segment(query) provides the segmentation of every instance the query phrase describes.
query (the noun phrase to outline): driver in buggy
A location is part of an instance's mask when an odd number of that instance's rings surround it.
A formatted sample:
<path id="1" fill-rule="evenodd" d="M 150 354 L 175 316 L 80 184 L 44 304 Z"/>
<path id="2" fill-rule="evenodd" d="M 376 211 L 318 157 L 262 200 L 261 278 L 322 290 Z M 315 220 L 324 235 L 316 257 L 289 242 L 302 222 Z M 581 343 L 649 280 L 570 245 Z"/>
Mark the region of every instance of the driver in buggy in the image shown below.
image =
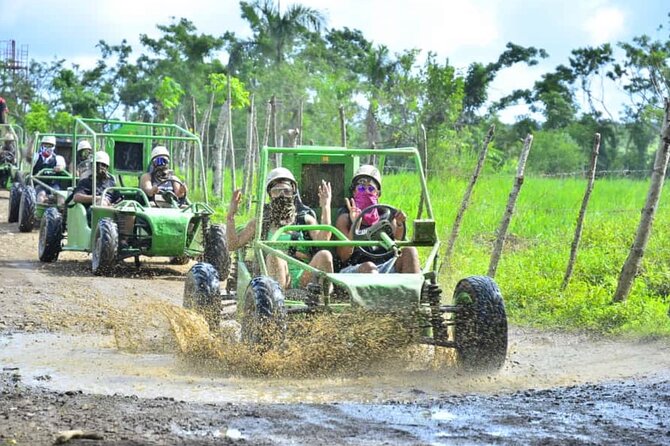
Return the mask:
<path id="1" fill-rule="evenodd" d="M 15 164 L 16 158 L 16 151 L 15 138 L 13 133 L 9 132 L 4 137 L 2 149 L 0 153 L 0 163 L 6 163 Z"/>
<path id="2" fill-rule="evenodd" d="M 140 181 L 140 187 L 145 193 L 151 202 L 157 206 L 164 203 L 171 205 L 170 201 L 173 196 L 177 198 L 179 205 L 183 204 L 187 193 L 187 187 L 179 178 L 175 176 L 173 171 L 169 169 L 170 157 L 168 149 L 163 146 L 156 146 L 151 153 L 151 159 L 149 171 L 141 176 Z M 157 193 L 160 198 L 157 202 Z"/>
<path id="3" fill-rule="evenodd" d="M 378 169 L 371 165 L 363 165 L 355 172 L 350 189 L 353 197 L 345 200 L 346 208 L 339 211 L 335 226 L 351 240 L 357 236 L 364 237 L 371 231 L 375 231 L 384 225 L 390 225 L 390 231 L 393 239 L 402 240 L 406 237 L 406 216 L 403 211 L 389 206 L 378 204 L 378 200 L 381 195 L 381 175 Z M 343 246 L 337 248 L 337 254 L 343 266 L 339 273 L 420 273 L 420 267 L 417 249 L 413 247 L 406 247 L 402 248 L 400 255 L 396 257 L 394 252 L 385 250 L 379 247 L 370 247 L 363 249 Z"/>
<path id="4" fill-rule="evenodd" d="M 42 138 L 40 147 L 38 152 L 34 154 L 32 162 L 32 175 L 36 175 L 44 169 L 50 169 L 54 172 L 50 175 L 59 175 L 66 167 L 65 159 L 61 156 L 55 153 L 56 140 L 55 136 L 47 135 Z M 36 193 L 36 199 L 37 203 L 46 203 L 49 199 L 49 190 L 38 184 L 35 189 Z M 49 181 L 42 180 L 53 189 L 60 190 L 61 186 L 57 180 Z"/>
<path id="5" fill-rule="evenodd" d="M 16 167 L 16 152 L 15 139 L 13 134 L 9 131 L 4 137 L 2 149 L 0 152 L 0 187 L 6 187 L 7 181 L 12 174 L 12 167 Z"/>
<path id="6" fill-rule="evenodd" d="M 264 239 L 269 238 L 278 228 L 288 225 L 313 225 L 318 224 L 313 210 L 304 205 L 300 199 L 295 178 L 288 169 L 281 167 L 269 171 L 266 180 L 266 191 L 270 198 L 270 203 L 265 205 L 262 229 Z M 268 273 L 277 281 L 282 289 L 303 288 L 315 280 L 312 273 L 307 272 L 303 269 L 275 256 L 267 256 Z M 250 220 L 244 228 L 238 233 L 236 229 L 235 218 L 241 198 L 241 192 L 238 188 L 233 194 L 229 207 L 226 232 L 229 251 L 235 251 L 248 243 L 255 236 L 256 219 Z M 330 251 L 324 249 L 313 253 L 311 249 L 289 248 L 287 254 L 324 272 L 333 272 L 333 257 Z M 319 202 L 321 209 L 321 224 L 330 225 L 330 206 L 332 194 L 330 184 L 322 180 L 318 190 Z M 298 240 L 329 240 L 332 232 L 312 230 L 308 232 L 298 231 L 291 234 L 285 232 L 278 240 Z"/>

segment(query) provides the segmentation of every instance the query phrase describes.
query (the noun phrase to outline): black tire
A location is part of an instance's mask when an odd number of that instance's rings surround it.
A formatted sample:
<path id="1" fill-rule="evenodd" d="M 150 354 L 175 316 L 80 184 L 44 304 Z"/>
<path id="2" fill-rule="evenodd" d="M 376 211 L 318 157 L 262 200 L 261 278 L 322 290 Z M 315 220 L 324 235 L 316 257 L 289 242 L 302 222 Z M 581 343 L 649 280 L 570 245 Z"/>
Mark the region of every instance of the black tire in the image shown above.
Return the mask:
<path id="1" fill-rule="evenodd" d="M 284 296 L 277 281 L 267 276 L 260 276 L 252 279 L 245 293 L 241 329 L 242 341 L 249 344 L 254 344 L 261 348 L 268 348 L 282 340 L 286 329 L 286 312 L 284 304 Z"/>
<path id="2" fill-rule="evenodd" d="M 220 323 L 222 306 L 221 306 L 220 283 L 218 273 L 214 267 L 208 263 L 198 262 L 191 267 L 186 276 L 184 290 L 183 307 L 187 309 L 192 309 L 203 315 L 209 326 L 211 331 L 218 329 Z"/>
<path id="3" fill-rule="evenodd" d="M 34 188 L 30 186 L 25 186 L 22 190 L 18 215 L 18 228 L 20 232 L 31 232 L 35 225 L 36 192 Z"/>
<path id="4" fill-rule="evenodd" d="M 10 190 L 10 194 L 8 208 L 8 223 L 15 223 L 18 221 L 20 204 L 21 196 L 23 187 L 19 183 L 14 183 Z"/>
<path id="5" fill-rule="evenodd" d="M 110 275 L 115 266 L 117 261 L 118 241 L 118 229 L 116 223 L 110 218 L 104 218 L 99 221 L 95 231 L 92 253 L 92 270 L 95 275 Z"/>
<path id="6" fill-rule="evenodd" d="M 485 276 L 473 276 L 461 280 L 457 285 L 454 294 L 454 303 L 460 308 L 456 315 L 456 323 L 454 337 L 458 352 L 458 361 L 460 366 L 467 370 L 474 371 L 494 371 L 500 369 L 504 363 L 507 354 L 508 336 L 507 318 L 503 300 L 500 290 L 494 280 Z"/>
<path id="7" fill-rule="evenodd" d="M 217 224 L 209 226 L 205 235 L 205 241 L 203 261 L 212 265 L 218 272 L 221 280 L 227 280 L 230 270 L 230 254 L 227 245 L 225 226 Z"/>
<path id="8" fill-rule="evenodd" d="M 58 259 L 59 254 L 62 248 L 61 243 L 63 236 L 63 223 L 62 216 L 57 208 L 47 208 L 41 221 L 38 244 L 38 255 L 41 262 L 52 262 Z"/>
<path id="9" fill-rule="evenodd" d="M 25 181 L 24 174 L 20 171 L 17 170 L 15 174 L 13 179 L 14 183 L 17 183 L 21 185 L 21 186 L 25 185 Z"/>

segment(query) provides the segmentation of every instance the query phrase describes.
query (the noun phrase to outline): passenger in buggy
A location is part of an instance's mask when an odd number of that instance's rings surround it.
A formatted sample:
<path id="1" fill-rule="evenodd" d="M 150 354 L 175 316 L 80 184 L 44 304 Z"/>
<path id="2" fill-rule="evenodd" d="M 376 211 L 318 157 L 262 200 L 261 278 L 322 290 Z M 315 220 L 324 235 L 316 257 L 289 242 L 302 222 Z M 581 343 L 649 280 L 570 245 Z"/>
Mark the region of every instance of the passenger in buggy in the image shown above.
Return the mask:
<path id="1" fill-rule="evenodd" d="M 172 202 L 176 197 L 177 205 L 184 205 L 187 192 L 187 187 L 174 173 L 170 168 L 170 157 L 168 149 L 163 146 L 156 146 L 151 153 L 151 159 L 149 171 L 141 176 L 140 181 L 140 187 L 145 193 L 152 204 L 161 207 L 168 207 L 172 206 Z"/>
<path id="2" fill-rule="evenodd" d="M 271 201 L 264 205 L 264 218 L 262 226 L 263 238 L 268 239 L 281 227 L 289 225 L 318 225 L 315 212 L 303 204 L 299 197 L 296 180 L 288 169 L 280 167 L 269 172 L 266 178 L 266 191 Z M 269 273 L 283 289 L 306 287 L 310 283 L 317 283 L 317 276 L 276 256 L 268 256 L 267 261 Z M 241 198 L 241 192 L 238 188 L 233 194 L 227 217 L 227 228 L 226 233 L 229 251 L 234 251 L 244 246 L 254 238 L 256 230 L 256 219 L 251 219 L 241 231 L 237 231 L 235 220 Z M 304 247 L 286 249 L 289 255 L 324 272 L 333 272 L 333 257 L 330 251 L 324 249 L 315 251 Z M 332 195 L 330 183 L 322 181 L 318 189 L 319 203 L 321 210 L 321 225 L 331 225 L 330 209 Z M 297 231 L 282 234 L 278 240 L 329 240 L 332 232 L 312 230 L 310 231 Z"/>

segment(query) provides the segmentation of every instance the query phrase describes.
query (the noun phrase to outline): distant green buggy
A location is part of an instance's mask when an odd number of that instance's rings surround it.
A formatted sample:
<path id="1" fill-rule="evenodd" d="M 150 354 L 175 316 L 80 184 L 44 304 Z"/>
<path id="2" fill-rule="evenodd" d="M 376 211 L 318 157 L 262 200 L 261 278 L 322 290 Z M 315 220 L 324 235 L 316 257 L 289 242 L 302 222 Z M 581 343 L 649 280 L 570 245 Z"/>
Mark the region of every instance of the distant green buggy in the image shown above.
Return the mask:
<path id="1" fill-rule="evenodd" d="M 30 162 L 23 163 L 30 169 L 25 177 L 25 181 L 15 182 L 10 189 L 10 199 L 8 209 L 8 219 L 9 223 L 18 222 L 19 232 L 30 232 L 38 225 L 46 209 L 50 207 L 58 207 L 63 208 L 68 189 L 75 184 L 76 178 L 71 172 L 71 163 L 74 158 L 74 148 L 71 137 L 65 134 L 49 133 L 36 133 L 34 140 L 33 158 Z M 44 146 L 50 146 L 50 155 L 45 156 Z"/>
<path id="2" fill-rule="evenodd" d="M 21 151 L 24 146 L 24 134 L 23 130 L 20 126 L 9 124 L 0 124 L 0 188 L 9 190 L 14 183 L 22 184 L 24 180 L 21 170 Z"/>
<path id="3" fill-rule="evenodd" d="M 255 192 L 257 229 L 251 247 L 237 250 L 235 266 L 222 294 L 219 285 L 226 277 L 217 275 L 214 268 L 204 263 L 195 264 L 187 276 L 184 295 L 184 306 L 201 312 L 212 326 L 218 326 L 223 301 L 237 302 L 237 316 L 241 325 L 243 342 L 262 345 L 280 337 L 293 318 L 312 314 L 333 313 L 362 309 L 375 313 L 399 315 L 406 321 L 421 343 L 456 350 L 459 364 L 469 370 L 497 370 L 504 364 L 507 350 L 507 320 L 502 294 L 493 279 L 483 276 L 472 276 L 459 281 L 450 302 L 441 302 L 441 289 L 437 282 L 438 253 L 440 248 L 431 203 L 417 150 L 413 148 L 376 150 L 335 148 L 310 146 L 294 148 L 265 148 L 261 150 L 259 174 Z M 261 227 L 266 210 L 263 177 L 268 170 L 268 158 L 274 154 L 281 154 L 282 166 L 288 168 L 295 176 L 305 204 L 313 209 L 317 209 L 316 185 L 323 179 L 333 184 L 332 207 L 338 208 L 349 195 L 348 187 L 356 172 L 367 158 L 377 157 L 377 168 L 401 172 L 403 187 L 398 193 L 386 191 L 383 199 L 392 202 L 402 202 L 404 209 L 417 212 L 422 194 L 424 199 L 423 213 L 415 219 L 407 218 L 409 239 L 395 240 L 389 222 L 397 208 L 381 203 L 364 209 L 354 222 L 354 240 L 350 239 L 333 225 L 285 225 L 272 234 L 263 234 Z M 337 247 L 355 247 L 373 252 L 386 252 L 396 259 L 403 249 L 415 246 L 423 260 L 419 273 L 381 273 L 377 274 L 324 272 L 310 266 L 291 255 L 291 249 L 306 248 L 328 249 L 334 253 Z M 270 254 L 319 277 L 318 283 L 311 283 L 304 289 L 283 290 L 268 272 L 268 258 Z M 285 236 L 290 233 L 310 230 L 327 230 L 333 234 L 329 241 L 304 240 Z M 379 219 L 365 230 L 359 225 L 366 214 L 378 211 Z M 331 294 L 329 284 L 337 291 Z M 337 215 L 337 209 L 332 209 L 332 216 Z"/>
<path id="4" fill-rule="evenodd" d="M 65 211 L 57 208 L 47 210 L 41 223 L 38 247 L 39 259 L 44 262 L 55 262 L 62 251 L 91 252 L 91 265 L 94 275 L 111 275 L 117 264 L 125 258 L 134 258 L 136 265 L 140 266 L 140 256 L 153 257 L 169 257 L 173 262 L 184 263 L 193 258 L 203 259 L 216 266 L 217 272 L 226 275 L 229 267 L 229 256 L 225 249 L 225 227 L 209 222 L 214 210 L 207 204 L 206 190 L 200 187 L 205 201 L 192 201 L 187 197 L 177 198 L 171 189 L 161 189 L 152 200 L 139 186 L 139 179 L 147 170 L 153 147 L 164 143 L 168 155 L 175 152 L 178 146 L 202 162 L 201 142 L 197 136 L 175 125 L 110 120 L 76 119 L 74 139 L 86 138 L 97 148 L 102 150 L 111 175 L 116 178 L 116 185 L 98 190 L 99 177 L 94 167 L 91 177 L 93 204 L 89 205 L 75 202 L 73 197 L 68 197 Z M 197 180 L 205 177 L 201 163 L 199 171 L 187 172 L 190 191 L 196 190 Z M 172 177 L 164 182 L 184 184 L 188 181 Z M 112 205 L 101 204 L 100 197 L 114 198 Z"/>

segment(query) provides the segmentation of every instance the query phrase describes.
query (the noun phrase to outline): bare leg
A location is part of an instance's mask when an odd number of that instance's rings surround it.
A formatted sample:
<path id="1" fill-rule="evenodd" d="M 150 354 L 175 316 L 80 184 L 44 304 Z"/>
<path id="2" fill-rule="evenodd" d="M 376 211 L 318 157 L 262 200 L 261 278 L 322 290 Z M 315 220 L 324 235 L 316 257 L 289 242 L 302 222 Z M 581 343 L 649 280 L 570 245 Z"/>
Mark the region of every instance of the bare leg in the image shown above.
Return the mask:
<path id="1" fill-rule="evenodd" d="M 406 247 L 402 249 L 401 253 L 396 262 L 395 266 L 398 273 L 420 273 L 420 267 L 417 248 L 413 247 Z"/>
<path id="2" fill-rule="evenodd" d="M 43 203 L 47 201 L 47 195 L 45 191 L 41 190 L 37 193 L 36 198 L 36 202 L 39 203 Z"/>
<path id="3" fill-rule="evenodd" d="M 334 270 L 333 263 L 333 257 L 330 251 L 322 250 L 317 252 L 309 263 L 309 265 L 314 267 L 320 270 L 331 274 Z M 315 281 L 315 274 L 305 272 L 300 279 L 300 286 L 304 287 L 311 281 Z"/>
<path id="4" fill-rule="evenodd" d="M 290 279 L 287 262 L 284 260 L 275 256 L 267 256 L 267 266 L 269 275 L 279 282 L 279 284 L 282 289 L 287 289 L 290 284 Z"/>
<path id="5" fill-rule="evenodd" d="M 372 262 L 368 261 L 361 264 L 360 265 L 357 272 L 360 273 L 377 273 L 379 272 L 376 264 Z"/>

